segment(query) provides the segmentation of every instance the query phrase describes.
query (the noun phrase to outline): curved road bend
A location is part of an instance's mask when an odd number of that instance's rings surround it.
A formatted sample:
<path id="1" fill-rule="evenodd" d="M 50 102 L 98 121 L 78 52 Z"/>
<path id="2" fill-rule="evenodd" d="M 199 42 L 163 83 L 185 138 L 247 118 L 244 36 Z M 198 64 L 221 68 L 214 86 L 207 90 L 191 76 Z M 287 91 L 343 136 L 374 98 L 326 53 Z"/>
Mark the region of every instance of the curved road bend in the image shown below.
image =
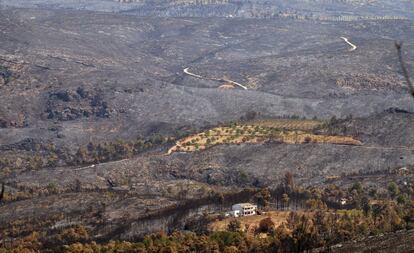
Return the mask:
<path id="1" fill-rule="evenodd" d="M 201 76 L 193 73 L 189 71 L 189 68 L 185 68 L 183 71 L 184 73 L 193 77 L 199 78 L 200 79 L 211 80 L 223 82 L 227 82 L 238 86 L 245 90 L 247 90 L 249 89 L 245 86 L 237 82 L 231 80 L 225 79 L 210 78 L 204 77 Z"/>
<path id="2" fill-rule="evenodd" d="M 349 38 L 343 37 L 339 37 L 342 39 L 349 45 L 351 46 L 351 49 L 348 51 L 353 51 L 357 49 L 357 46 L 352 43 L 347 39 Z"/>

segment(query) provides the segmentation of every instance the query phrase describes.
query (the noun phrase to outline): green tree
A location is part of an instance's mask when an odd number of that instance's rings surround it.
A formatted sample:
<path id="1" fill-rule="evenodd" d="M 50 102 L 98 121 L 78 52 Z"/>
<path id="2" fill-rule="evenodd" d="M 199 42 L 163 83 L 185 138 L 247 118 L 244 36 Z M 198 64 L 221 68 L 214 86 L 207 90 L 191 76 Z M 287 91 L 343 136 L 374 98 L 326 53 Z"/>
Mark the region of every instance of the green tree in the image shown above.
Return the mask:
<path id="1" fill-rule="evenodd" d="M 240 221 L 236 219 L 232 219 L 229 223 L 227 227 L 228 231 L 235 232 L 236 232 L 240 231 L 241 227 L 241 223 Z"/>
<path id="2" fill-rule="evenodd" d="M 392 198 L 394 198 L 398 195 L 400 191 L 399 188 L 395 182 L 390 182 L 392 183 L 389 183 L 387 188 L 389 193 Z"/>
<path id="3" fill-rule="evenodd" d="M 356 192 L 357 194 L 361 194 L 363 192 L 363 188 L 361 183 L 359 182 L 355 182 L 351 187 L 349 190 L 351 192 Z"/>
<path id="4" fill-rule="evenodd" d="M 398 204 L 402 205 L 407 203 L 409 198 L 407 194 L 400 194 L 399 196 L 398 194 L 397 200 Z"/>

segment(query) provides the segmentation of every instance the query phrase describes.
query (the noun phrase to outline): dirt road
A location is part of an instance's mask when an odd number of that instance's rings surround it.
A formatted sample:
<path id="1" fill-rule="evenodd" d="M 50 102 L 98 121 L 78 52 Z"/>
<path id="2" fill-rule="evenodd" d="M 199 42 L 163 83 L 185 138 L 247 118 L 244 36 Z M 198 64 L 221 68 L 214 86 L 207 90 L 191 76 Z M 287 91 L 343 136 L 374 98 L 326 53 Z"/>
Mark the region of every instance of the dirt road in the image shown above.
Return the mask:
<path id="1" fill-rule="evenodd" d="M 343 37 L 340 38 L 343 39 L 347 44 L 351 46 L 351 49 L 348 51 L 353 51 L 357 49 L 357 46 L 352 43 L 347 39 L 349 38 Z"/>
<path id="2" fill-rule="evenodd" d="M 189 68 L 185 68 L 183 71 L 184 73 L 193 77 L 201 79 L 217 81 L 221 82 L 225 82 L 230 83 L 234 85 L 238 86 L 243 89 L 246 90 L 248 90 L 249 89 L 245 86 L 237 82 L 231 80 L 225 79 L 212 78 L 204 77 L 201 76 L 196 74 L 189 71 Z"/>

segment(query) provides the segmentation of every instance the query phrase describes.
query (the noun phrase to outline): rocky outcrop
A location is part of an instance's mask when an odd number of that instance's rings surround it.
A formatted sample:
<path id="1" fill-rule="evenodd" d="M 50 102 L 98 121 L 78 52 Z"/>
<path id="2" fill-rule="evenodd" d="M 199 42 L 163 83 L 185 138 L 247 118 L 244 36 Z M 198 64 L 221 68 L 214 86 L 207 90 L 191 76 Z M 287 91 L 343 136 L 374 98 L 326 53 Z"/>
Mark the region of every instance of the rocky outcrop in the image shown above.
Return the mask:
<path id="1" fill-rule="evenodd" d="M 104 101 L 104 96 L 102 91 L 91 90 L 87 90 L 79 86 L 76 90 L 61 90 L 50 93 L 47 107 L 45 111 L 48 119 L 56 119 L 60 121 L 69 121 L 85 117 L 86 118 L 92 117 L 107 118 L 110 116 L 110 110 L 106 101 Z"/>

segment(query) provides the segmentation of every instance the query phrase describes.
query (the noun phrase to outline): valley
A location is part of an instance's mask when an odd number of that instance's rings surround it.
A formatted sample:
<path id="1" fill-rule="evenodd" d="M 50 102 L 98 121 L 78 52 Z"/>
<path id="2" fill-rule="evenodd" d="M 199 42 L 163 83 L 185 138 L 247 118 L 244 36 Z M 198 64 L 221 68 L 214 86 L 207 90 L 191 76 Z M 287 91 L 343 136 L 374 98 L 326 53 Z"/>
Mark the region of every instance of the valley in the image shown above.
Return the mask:
<path id="1" fill-rule="evenodd" d="M 414 164 L 414 102 L 401 70 L 394 42 L 403 40 L 403 55 L 408 72 L 414 73 L 414 28 L 412 3 L 405 1 L 278 1 L 172 1 L 52 0 L 42 1 L 2 0 L 0 4 L 0 183 L 3 188 L 0 199 L 0 252 L 108 252 L 117 247 L 129 252 L 253 252 L 254 247 L 264 252 L 302 252 L 309 249 L 322 252 L 332 246 L 332 252 L 367 249 L 375 250 L 382 233 L 386 250 L 397 245 L 400 252 L 409 252 L 414 220 L 413 206 Z M 255 203 L 263 214 L 252 217 L 240 217 L 241 225 L 224 215 L 234 203 Z"/>

